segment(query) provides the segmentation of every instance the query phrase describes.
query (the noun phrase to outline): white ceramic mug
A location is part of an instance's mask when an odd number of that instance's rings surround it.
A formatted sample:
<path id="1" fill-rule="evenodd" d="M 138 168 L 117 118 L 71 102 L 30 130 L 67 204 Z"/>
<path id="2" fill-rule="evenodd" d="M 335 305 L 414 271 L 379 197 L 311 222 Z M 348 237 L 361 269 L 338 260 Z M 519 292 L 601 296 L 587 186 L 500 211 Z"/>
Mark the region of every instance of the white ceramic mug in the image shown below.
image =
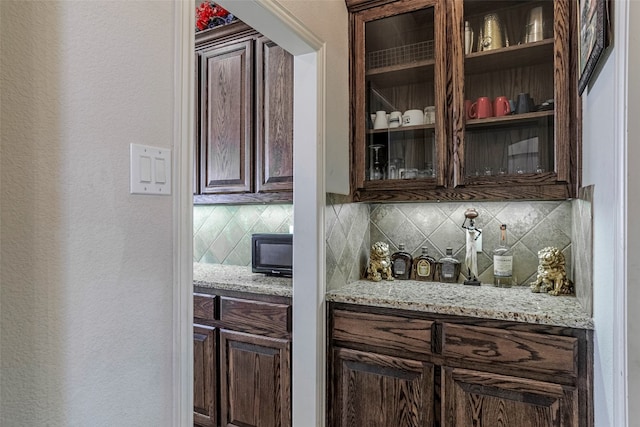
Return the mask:
<path id="1" fill-rule="evenodd" d="M 392 128 L 396 128 L 402 126 L 402 113 L 399 111 L 394 111 L 390 113 L 389 118 L 389 127 Z"/>
<path id="2" fill-rule="evenodd" d="M 411 126 L 420 125 L 424 123 L 424 112 L 420 110 L 416 109 L 408 110 L 403 114 L 403 126 Z"/>

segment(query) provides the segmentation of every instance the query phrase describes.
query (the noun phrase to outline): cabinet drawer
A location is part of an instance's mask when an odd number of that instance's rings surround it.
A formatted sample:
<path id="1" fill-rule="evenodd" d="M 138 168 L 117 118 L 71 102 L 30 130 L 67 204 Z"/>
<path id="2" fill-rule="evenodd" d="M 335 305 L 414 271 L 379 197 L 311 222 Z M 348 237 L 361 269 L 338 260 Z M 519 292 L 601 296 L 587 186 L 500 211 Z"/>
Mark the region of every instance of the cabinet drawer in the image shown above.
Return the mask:
<path id="1" fill-rule="evenodd" d="M 577 375 L 578 338 L 524 332 L 482 327 L 444 323 L 443 328 L 444 341 L 443 346 L 443 356 L 462 359 L 466 362 L 475 362 L 525 370 L 552 375 L 569 375 L 573 377 Z"/>
<path id="2" fill-rule="evenodd" d="M 288 304 L 283 304 L 226 297 L 221 297 L 220 302 L 220 319 L 223 323 L 223 327 L 237 331 L 274 336 L 285 336 L 291 332 L 291 306 Z"/>
<path id="3" fill-rule="evenodd" d="M 352 343 L 388 349 L 403 353 L 432 354 L 432 329 L 434 322 L 428 320 L 397 316 L 355 312 L 340 310 L 333 310 L 333 318 L 332 339 L 347 343 Z"/>
<path id="4" fill-rule="evenodd" d="M 216 320 L 216 301 L 218 297 L 213 295 L 203 294 L 194 294 L 193 299 L 193 304 L 194 318 L 204 319 L 209 320 Z"/>

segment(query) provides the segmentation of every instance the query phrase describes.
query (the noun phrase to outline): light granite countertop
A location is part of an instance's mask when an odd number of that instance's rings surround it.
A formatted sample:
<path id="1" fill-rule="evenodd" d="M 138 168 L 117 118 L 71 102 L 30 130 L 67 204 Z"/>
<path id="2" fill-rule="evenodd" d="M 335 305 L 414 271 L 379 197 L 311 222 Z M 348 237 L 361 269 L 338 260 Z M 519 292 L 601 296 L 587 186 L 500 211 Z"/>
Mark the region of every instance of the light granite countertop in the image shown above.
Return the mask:
<path id="1" fill-rule="evenodd" d="M 509 288 L 497 288 L 486 283 L 479 287 L 453 284 L 404 280 L 374 282 L 365 280 L 359 280 L 326 293 L 327 301 L 384 307 L 444 314 L 570 327 L 582 329 L 593 329 L 593 320 L 585 312 L 577 299 L 572 296 L 554 296 L 538 293 L 532 293 L 527 286 L 521 286 Z M 194 263 L 193 278 L 195 287 L 248 292 L 253 293 L 292 297 L 292 278 L 275 277 L 251 272 L 251 267 L 200 263 Z"/>
<path id="2" fill-rule="evenodd" d="M 359 280 L 327 293 L 327 301 L 402 309 L 454 315 L 570 327 L 582 329 L 593 329 L 593 321 L 584 311 L 576 297 L 570 296 L 551 296 L 547 294 L 531 292 L 528 286 L 521 286 L 509 288 L 498 288 L 491 285 L 469 286 L 458 284 L 439 283 L 402 280 L 376 282 Z"/>
<path id="3" fill-rule="evenodd" d="M 292 295 L 292 279 L 283 277 L 269 276 L 258 273 L 252 273 L 251 267 L 215 264 L 199 263 L 193 263 L 193 280 L 194 286 L 205 288 L 213 288 L 223 290 L 228 290 L 291 297 Z"/>

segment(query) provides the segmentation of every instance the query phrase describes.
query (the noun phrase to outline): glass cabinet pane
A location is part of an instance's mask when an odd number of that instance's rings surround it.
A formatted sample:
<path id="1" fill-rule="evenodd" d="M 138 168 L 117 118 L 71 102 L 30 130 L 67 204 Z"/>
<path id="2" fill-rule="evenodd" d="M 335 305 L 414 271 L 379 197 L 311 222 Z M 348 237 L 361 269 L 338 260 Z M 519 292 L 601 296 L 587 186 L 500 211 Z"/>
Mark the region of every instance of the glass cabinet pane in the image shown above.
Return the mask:
<path id="1" fill-rule="evenodd" d="M 365 106 L 367 113 L 365 120 L 366 137 L 364 141 L 366 157 L 365 180 L 372 181 L 376 180 L 434 178 L 436 169 L 435 128 L 436 118 L 434 84 L 434 7 L 423 9 L 365 22 Z"/>
<path id="2" fill-rule="evenodd" d="M 554 5 L 552 0 L 519 1 L 476 1 L 464 1 L 464 22 L 462 39 L 464 43 L 464 110 L 466 122 L 465 131 L 465 175 L 470 182 L 479 177 L 546 173 L 555 171 L 554 107 Z"/>

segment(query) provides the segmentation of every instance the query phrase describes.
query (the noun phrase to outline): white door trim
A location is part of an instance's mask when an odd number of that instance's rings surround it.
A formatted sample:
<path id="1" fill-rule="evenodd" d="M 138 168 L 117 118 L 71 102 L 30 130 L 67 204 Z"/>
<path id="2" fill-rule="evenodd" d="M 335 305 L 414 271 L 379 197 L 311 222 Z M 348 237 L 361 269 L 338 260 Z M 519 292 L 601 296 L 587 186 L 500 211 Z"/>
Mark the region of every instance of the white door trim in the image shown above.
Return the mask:
<path id="1" fill-rule="evenodd" d="M 627 130 L 628 122 L 628 80 L 629 32 L 628 22 L 629 10 L 629 1 L 615 1 L 614 5 L 615 9 L 614 18 L 615 22 L 614 77 L 615 98 L 614 103 L 616 124 L 614 128 L 616 171 L 615 199 L 618 207 L 614 222 L 614 276 L 613 299 L 615 309 L 613 321 L 613 393 L 619 398 L 614 398 L 613 421 L 614 426 L 628 426 L 628 395 L 627 336 L 627 305 L 628 267 L 627 254 L 628 218 L 628 134 Z"/>
<path id="2" fill-rule="evenodd" d="M 174 0 L 175 10 L 175 22 L 174 107 L 173 205 L 173 372 L 173 426 L 193 427 L 193 287 L 192 283 L 193 267 L 193 186 L 194 96 L 194 64 L 195 58 L 194 47 L 194 18 L 195 4 L 194 0 Z"/>

